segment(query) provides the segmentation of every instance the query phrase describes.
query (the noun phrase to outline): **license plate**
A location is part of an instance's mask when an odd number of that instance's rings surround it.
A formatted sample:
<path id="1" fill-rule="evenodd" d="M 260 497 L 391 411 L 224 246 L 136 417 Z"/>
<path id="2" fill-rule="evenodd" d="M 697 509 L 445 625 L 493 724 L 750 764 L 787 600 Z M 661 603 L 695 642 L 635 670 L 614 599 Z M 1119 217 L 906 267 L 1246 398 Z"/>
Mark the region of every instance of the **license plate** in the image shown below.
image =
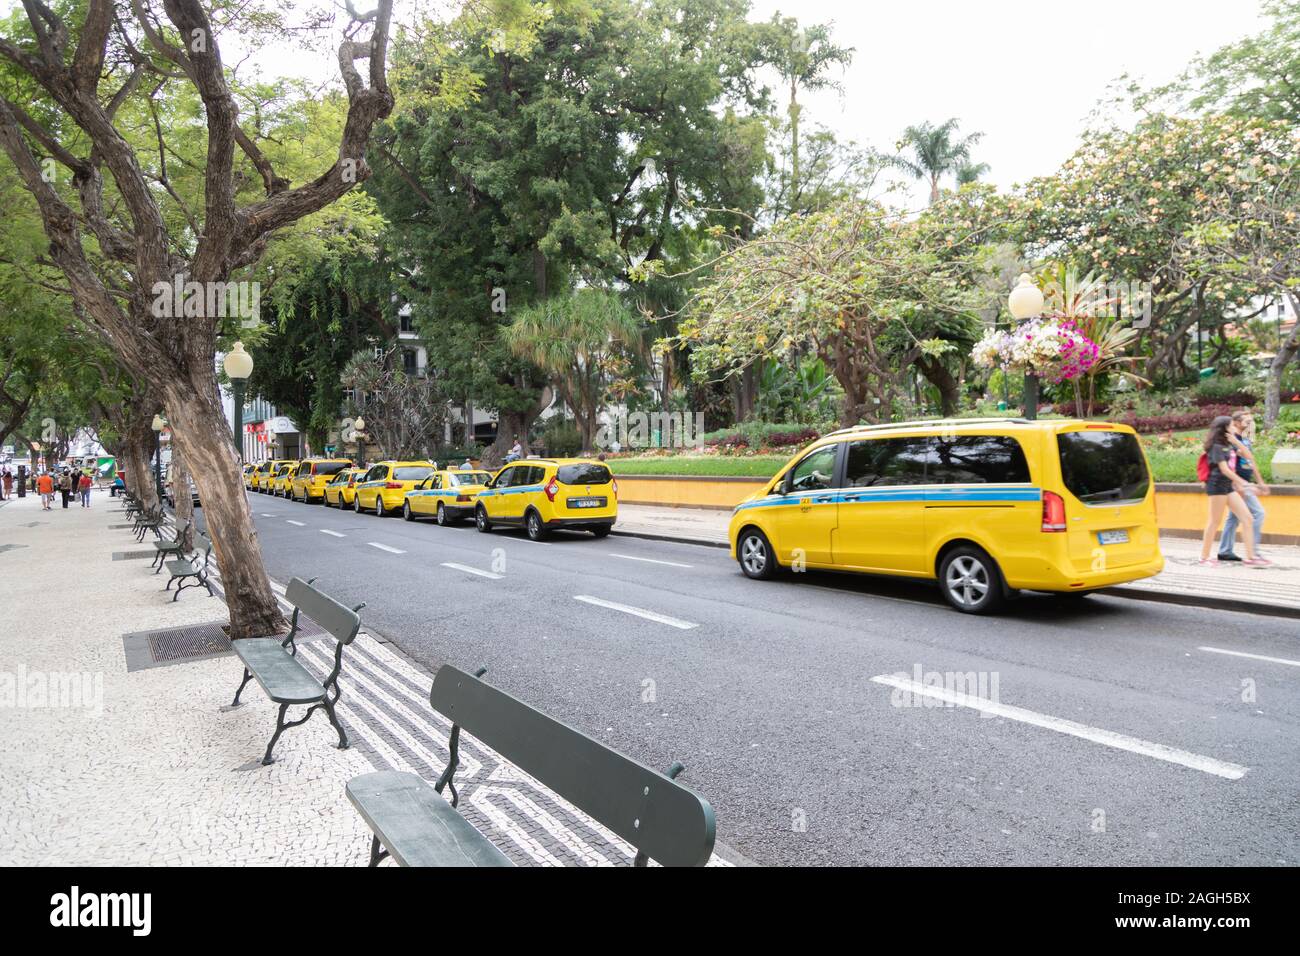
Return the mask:
<path id="1" fill-rule="evenodd" d="M 1129 537 L 1126 529 L 1119 529 L 1113 530 L 1102 531 L 1098 533 L 1099 540 L 1101 545 L 1123 544 L 1129 542 Z"/>
<path id="2" fill-rule="evenodd" d="M 595 508 L 604 507 L 606 503 L 606 498 L 602 497 L 590 497 L 588 498 L 571 498 L 568 502 L 570 508 Z"/>

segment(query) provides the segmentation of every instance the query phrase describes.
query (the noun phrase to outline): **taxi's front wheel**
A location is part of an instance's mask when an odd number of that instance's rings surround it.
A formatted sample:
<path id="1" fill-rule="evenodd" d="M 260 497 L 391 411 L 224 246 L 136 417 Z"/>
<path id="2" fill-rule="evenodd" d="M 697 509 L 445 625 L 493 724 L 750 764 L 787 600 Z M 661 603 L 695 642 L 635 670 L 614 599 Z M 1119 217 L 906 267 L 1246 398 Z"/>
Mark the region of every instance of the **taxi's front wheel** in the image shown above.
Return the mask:
<path id="1" fill-rule="evenodd" d="M 750 579 L 767 580 L 774 577 L 778 568 L 770 542 L 761 531 L 751 528 L 742 532 L 737 543 L 737 556 L 742 572 Z"/>
<path id="2" fill-rule="evenodd" d="M 408 501 L 403 502 L 403 518 L 407 521 L 414 521 L 414 517 Z"/>
<path id="3" fill-rule="evenodd" d="M 961 545 L 947 553 L 940 565 L 938 579 L 941 592 L 950 605 L 964 613 L 979 614 L 991 612 L 1001 605 L 1005 598 L 1002 576 L 996 562 L 982 549 L 969 545 Z"/>
<path id="4" fill-rule="evenodd" d="M 475 510 L 475 522 L 477 530 L 482 533 L 488 533 L 491 529 L 491 524 L 484 508 L 480 503 Z"/>

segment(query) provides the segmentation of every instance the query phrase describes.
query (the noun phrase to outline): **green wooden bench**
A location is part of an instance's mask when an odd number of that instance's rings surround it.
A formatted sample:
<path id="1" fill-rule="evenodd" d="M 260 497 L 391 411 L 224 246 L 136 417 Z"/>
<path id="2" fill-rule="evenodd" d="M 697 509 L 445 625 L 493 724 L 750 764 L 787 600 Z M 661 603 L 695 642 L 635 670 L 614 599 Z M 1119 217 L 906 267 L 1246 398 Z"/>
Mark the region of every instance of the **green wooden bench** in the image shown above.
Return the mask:
<path id="1" fill-rule="evenodd" d="M 349 745 L 346 735 L 336 716 L 335 707 L 341 693 L 338 682 L 341 669 L 343 648 L 355 640 L 360 624 L 359 612 L 365 603 L 349 609 L 312 586 L 312 582 L 293 578 L 286 588 L 285 599 L 294 607 L 290 630 L 285 637 L 250 638 L 233 641 L 231 646 L 244 663 L 244 675 L 231 706 L 239 706 L 241 693 L 249 681 L 255 679 L 271 701 L 280 705 L 275 730 L 262 760 L 263 765 L 273 764 L 273 749 L 284 730 L 305 723 L 317 709 L 323 709 L 339 736 L 338 749 L 346 749 Z M 301 629 L 301 617 L 303 613 L 333 637 L 336 643 L 333 668 L 322 683 L 297 658 L 295 639 Z M 304 717 L 291 722 L 284 721 L 289 706 L 311 704 Z"/>
<path id="2" fill-rule="evenodd" d="M 446 664 L 436 674 L 430 694 L 430 705 L 453 722 L 449 740 L 449 763 L 435 786 L 413 773 L 381 771 L 355 777 L 346 784 L 345 793 L 372 831 L 370 866 L 389 856 L 403 866 L 511 866 L 509 859 L 455 809 L 460 799 L 453 779 L 458 763 L 459 737 L 463 729 L 636 848 L 635 866 L 645 866 L 650 858 L 670 866 L 703 866 L 710 859 L 715 837 L 714 813 L 708 802 L 673 780 L 683 768 L 678 762 L 664 775 L 615 751 L 480 680 L 484 669 L 472 675 Z M 450 803 L 441 795 L 450 788 Z"/>
<path id="3" fill-rule="evenodd" d="M 165 561 L 168 557 L 179 558 L 184 554 L 183 541 L 186 532 L 193 526 L 193 522 L 187 519 L 182 519 L 175 525 L 175 537 L 171 540 L 159 540 L 152 543 L 157 552 L 151 566 L 156 566 L 155 575 L 162 571 Z"/>
<path id="4" fill-rule="evenodd" d="M 187 587 L 205 587 L 210 597 L 214 596 L 209 579 L 209 566 L 213 544 L 210 538 L 200 532 L 199 540 L 203 543 L 197 546 L 193 554 L 164 562 L 170 577 L 164 590 L 170 590 L 173 582 L 178 584 L 172 600 L 173 604 L 177 601 L 182 590 Z M 203 560 L 198 557 L 201 551 Z"/>

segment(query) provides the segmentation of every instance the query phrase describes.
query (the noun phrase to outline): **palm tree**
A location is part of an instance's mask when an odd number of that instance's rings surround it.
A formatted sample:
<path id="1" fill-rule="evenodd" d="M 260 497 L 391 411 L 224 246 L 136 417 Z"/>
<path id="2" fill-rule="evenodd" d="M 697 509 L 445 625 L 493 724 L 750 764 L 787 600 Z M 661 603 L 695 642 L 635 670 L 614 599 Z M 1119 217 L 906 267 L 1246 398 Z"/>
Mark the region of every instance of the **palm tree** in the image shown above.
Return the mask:
<path id="1" fill-rule="evenodd" d="M 975 163 L 968 161 L 964 161 L 955 170 L 956 183 L 959 187 L 979 180 L 991 170 L 988 163 Z"/>
<path id="2" fill-rule="evenodd" d="M 973 133 L 961 138 L 955 138 L 960 124 L 955 117 L 937 126 L 927 121 L 906 128 L 898 144 L 899 153 L 890 159 L 891 164 L 905 171 L 918 180 L 928 180 L 930 187 L 930 204 L 936 202 L 940 196 L 939 181 L 945 174 L 956 173 L 964 167 L 975 172 L 976 177 L 987 171 L 987 165 L 971 166 L 970 150 L 982 137 L 981 133 Z M 910 150 L 911 156 L 901 155 L 904 149 Z"/>
<path id="3" fill-rule="evenodd" d="M 635 350 L 640 341 L 641 329 L 637 318 L 614 292 L 588 287 L 523 308 L 503 331 L 505 342 L 515 355 L 531 362 L 550 378 L 558 395 L 575 414 L 584 450 L 592 450 L 600 412 L 605 404 L 609 387 L 623 350 Z"/>

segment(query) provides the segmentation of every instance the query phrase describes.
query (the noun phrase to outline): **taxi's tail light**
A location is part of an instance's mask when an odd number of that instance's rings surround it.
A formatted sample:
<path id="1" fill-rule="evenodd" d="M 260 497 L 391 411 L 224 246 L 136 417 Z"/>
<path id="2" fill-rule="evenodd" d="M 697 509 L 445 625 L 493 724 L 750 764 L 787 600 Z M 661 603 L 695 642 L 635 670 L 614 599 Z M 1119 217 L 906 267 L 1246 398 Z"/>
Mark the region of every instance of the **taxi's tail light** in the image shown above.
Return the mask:
<path id="1" fill-rule="evenodd" d="M 1044 491 L 1042 501 L 1042 532 L 1066 532 L 1066 523 L 1064 502 L 1061 496 L 1050 491 Z"/>
<path id="2" fill-rule="evenodd" d="M 404 486 L 400 483 L 392 481 L 385 482 L 384 488 L 387 490 L 401 490 Z"/>
<path id="3" fill-rule="evenodd" d="M 456 498 L 456 502 L 467 502 L 471 501 L 471 496 L 464 494 L 458 494 Z"/>
<path id="4" fill-rule="evenodd" d="M 553 477 L 547 485 L 543 489 L 549 501 L 554 502 L 559 489 L 559 487 L 557 479 Z"/>
<path id="5" fill-rule="evenodd" d="M 618 484 L 616 479 L 611 479 L 612 489 L 612 495 L 616 498 L 618 494 Z"/>

